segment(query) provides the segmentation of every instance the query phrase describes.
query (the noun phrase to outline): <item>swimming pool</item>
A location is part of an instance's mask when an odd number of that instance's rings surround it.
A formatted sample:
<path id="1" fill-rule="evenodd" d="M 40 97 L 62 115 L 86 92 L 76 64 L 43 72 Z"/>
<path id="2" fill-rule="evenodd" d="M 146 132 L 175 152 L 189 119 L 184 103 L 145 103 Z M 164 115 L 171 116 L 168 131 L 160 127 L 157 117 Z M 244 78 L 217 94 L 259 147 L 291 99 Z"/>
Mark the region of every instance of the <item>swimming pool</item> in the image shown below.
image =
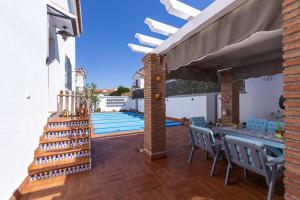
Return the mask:
<path id="1" fill-rule="evenodd" d="M 111 113 L 93 113 L 91 116 L 92 122 L 94 129 L 94 133 L 98 135 L 102 134 L 106 134 L 122 132 L 136 131 L 140 130 L 144 130 L 144 115 L 142 114 L 137 113 L 133 112 L 113 112 Z M 169 120 L 166 120 L 166 126 L 168 127 L 175 126 L 179 126 L 183 124 L 181 123 Z"/>

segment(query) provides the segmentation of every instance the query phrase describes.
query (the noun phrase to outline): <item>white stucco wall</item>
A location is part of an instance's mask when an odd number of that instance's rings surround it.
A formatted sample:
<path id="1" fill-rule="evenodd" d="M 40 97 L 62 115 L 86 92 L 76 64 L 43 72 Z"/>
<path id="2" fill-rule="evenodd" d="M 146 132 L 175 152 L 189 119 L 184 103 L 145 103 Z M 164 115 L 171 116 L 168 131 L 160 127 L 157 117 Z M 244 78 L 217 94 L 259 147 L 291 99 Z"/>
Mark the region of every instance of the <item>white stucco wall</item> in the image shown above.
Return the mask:
<path id="1" fill-rule="evenodd" d="M 137 74 L 137 73 L 133 76 L 132 81 L 133 79 L 133 86 L 137 86 L 139 89 L 143 89 L 144 87 L 144 78 L 141 74 Z M 139 85 L 136 85 L 136 80 L 138 83 L 137 84 Z"/>
<path id="2" fill-rule="evenodd" d="M 264 77 L 260 78 L 250 79 L 246 80 L 246 94 L 240 94 L 240 120 L 245 121 L 250 118 L 254 117 L 257 118 L 261 118 L 270 119 L 270 114 L 275 111 L 280 110 L 279 103 L 279 99 L 283 92 L 283 85 L 282 81 L 283 77 L 282 74 L 272 76 L 272 80 L 268 80 Z"/>
<path id="3" fill-rule="evenodd" d="M 240 94 L 240 121 L 243 122 L 253 117 L 258 118 L 263 118 L 267 119 L 272 120 L 271 113 L 280 110 L 279 103 L 279 99 L 283 92 L 282 73 L 268 78 L 264 77 L 250 79 L 246 80 L 246 93 Z M 218 94 L 217 103 L 216 100 L 216 94 L 212 93 L 212 94 L 193 95 L 168 97 L 166 103 L 166 114 L 168 117 L 181 118 L 186 117 L 186 118 L 198 116 L 205 116 L 208 122 L 210 121 L 215 122 L 215 117 L 217 114 L 217 118 L 221 118 L 221 107 L 220 94 Z M 144 99 L 133 100 L 134 102 L 138 101 L 138 112 L 144 112 Z M 132 109 L 136 108 L 135 104 L 133 104 Z M 191 99 L 195 99 L 192 101 Z"/>
<path id="4" fill-rule="evenodd" d="M 212 93 L 211 94 L 191 95 L 168 97 L 166 100 L 166 116 L 170 117 L 179 118 L 184 118 L 182 117 L 188 118 L 193 117 L 204 116 L 208 122 L 212 121 L 213 123 L 215 120 L 216 94 Z"/>
<path id="5" fill-rule="evenodd" d="M 101 96 L 100 99 L 99 104 L 98 102 L 97 108 L 100 108 L 101 110 L 101 112 L 111 112 L 125 110 L 130 110 L 132 105 L 132 99 L 130 97 L 124 96 Z M 107 102 L 109 99 L 113 99 L 117 100 L 119 99 L 123 101 L 124 101 L 124 105 L 120 106 L 109 106 L 108 107 Z"/>
<path id="6" fill-rule="evenodd" d="M 75 49 L 75 38 L 71 37 L 64 41 L 61 36 L 56 34 L 57 30 L 58 31 L 52 23 L 51 18 L 49 21 L 50 37 L 53 38 L 55 45 L 55 49 L 56 55 L 52 63 L 48 66 L 49 70 L 49 92 L 48 96 L 49 104 L 49 111 L 55 111 L 57 108 L 57 102 L 56 98 L 52 98 L 58 94 L 60 90 L 67 90 L 65 87 L 65 68 L 66 56 L 69 58 L 72 66 L 72 90 L 75 90 L 75 71 L 76 65 L 75 60 L 76 56 Z"/>
<path id="7" fill-rule="evenodd" d="M 279 103 L 279 99 L 283 92 L 283 81 L 282 83 L 283 75 L 279 74 L 268 78 L 264 77 L 248 79 L 246 81 L 246 94 L 240 94 L 240 122 L 244 122 L 251 118 L 263 118 L 271 120 L 270 114 L 275 111 L 280 110 Z M 222 117 L 221 116 L 221 102 L 219 94 L 218 103 L 218 118 Z"/>
<path id="8" fill-rule="evenodd" d="M 83 75 L 78 75 L 76 76 L 75 74 L 75 88 L 77 88 L 82 89 L 85 85 L 85 79 Z"/>
<path id="9" fill-rule="evenodd" d="M 184 117 L 187 118 L 200 116 L 204 116 L 208 122 L 212 121 L 213 122 L 215 121 L 216 111 L 216 93 L 210 93 L 212 94 L 190 95 L 176 96 L 168 97 L 166 100 L 166 116 L 171 117 L 178 118 L 180 119 Z M 132 102 L 130 109 L 135 110 L 136 110 L 136 105 L 138 109 L 138 112 L 144 112 L 144 99 L 133 99 Z M 137 101 L 137 106 L 136 104 Z"/>
<path id="10" fill-rule="evenodd" d="M 66 43 L 55 33 L 56 31 L 48 21 L 46 1 L 18 1 L 2 0 L 0 3 L 0 45 L 1 58 L 0 61 L 0 73 L 3 77 L 0 79 L 1 91 L 3 96 L 0 100 L 2 106 L 0 118 L 2 122 L 0 125 L 0 133 L 1 137 L 0 146 L 0 150 L 2 153 L 0 169 L 1 184 L 0 191 L 0 199 L 8 199 L 14 191 L 21 183 L 27 175 L 27 168 L 33 160 L 33 155 L 34 151 L 38 146 L 39 138 L 42 133 L 48 117 L 48 111 L 56 111 L 56 97 L 59 90 L 65 89 L 65 62 L 64 58 L 67 54 L 73 67 L 75 70 L 75 39 L 70 37 Z M 49 27 L 54 36 L 56 52 L 55 59 L 48 67 L 46 64 L 46 59 L 49 54 Z"/>
<path id="11" fill-rule="evenodd" d="M 139 81 L 139 85 L 140 89 L 143 89 L 144 87 L 144 78 L 140 78 Z"/>
<path id="12" fill-rule="evenodd" d="M 1 159 L 0 172 L 1 181 L 0 194 L 0 199 L 8 199 L 14 191 L 24 179 L 27 175 L 27 168 L 33 160 L 33 153 L 38 144 L 38 139 L 41 134 L 47 118 L 48 112 L 48 69 L 45 63 L 47 55 L 48 36 L 47 15 L 46 5 L 45 1 L 20 1 L 2 0 L 0 3 L 0 45 L 1 58 L 0 61 L 0 72 L 1 76 L 0 83 L 2 97 L 0 100 L 1 109 L 0 120 L 0 133 L 1 137 L 0 144 Z"/>

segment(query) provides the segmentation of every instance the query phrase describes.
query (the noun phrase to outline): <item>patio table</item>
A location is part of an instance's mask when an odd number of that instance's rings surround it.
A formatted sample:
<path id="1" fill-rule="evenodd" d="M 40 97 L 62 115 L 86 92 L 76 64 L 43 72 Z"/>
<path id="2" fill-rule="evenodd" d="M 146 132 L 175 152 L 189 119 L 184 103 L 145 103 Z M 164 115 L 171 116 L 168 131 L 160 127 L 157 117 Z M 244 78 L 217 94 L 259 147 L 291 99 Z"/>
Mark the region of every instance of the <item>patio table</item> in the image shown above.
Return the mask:
<path id="1" fill-rule="evenodd" d="M 241 128 L 235 129 L 231 127 L 213 127 L 212 129 L 215 134 L 230 135 L 237 136 L 245 138 L 254 140 L 260 142 L 261 142 L 267 146 L 275 148 L 282 149 L 284 148 L 284 140 L 282 139 L 277 138 L 272 134 L 260 131 Z"/>

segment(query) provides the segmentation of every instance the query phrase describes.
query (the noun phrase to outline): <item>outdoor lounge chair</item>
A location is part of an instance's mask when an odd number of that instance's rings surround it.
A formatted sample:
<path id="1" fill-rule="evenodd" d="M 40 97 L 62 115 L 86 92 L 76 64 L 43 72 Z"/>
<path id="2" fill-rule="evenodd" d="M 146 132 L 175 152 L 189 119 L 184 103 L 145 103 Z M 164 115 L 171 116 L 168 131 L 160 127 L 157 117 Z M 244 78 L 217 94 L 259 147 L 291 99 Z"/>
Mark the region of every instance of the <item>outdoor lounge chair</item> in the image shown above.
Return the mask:
<path id="1" fill-rule="evenodd" d="M 192 125 L 189 126 L 189 131 L 192 145 L 192 149 L 188 160 L 188 164 L 190 164 L 192 160 L 194 153 L 195 150 L 198 149 L 205 151 L 206 153 L 210 153 L 213 157 L 213 163 L 211 171 L 211 176 L 213 176 L 218 158 L 220 158 L 221 154 L 222 143 L 219 141 L 215 141 L 213 133 L 211 129 L 205 128 Z"/>
<path id="2" fill-rule="evenodd" d="M 267 156 L 266 152 L 266 148 L 263 143 L 258 142 L 251 140 L 233 136 L 226 136 L 223 138 L 223 142 L 228 162 L 227 171 L 225 180 L 225 184 L 228 185 L 229 178 L 230 172 L 234 164 L 244 168 L 244 176 L 247 177 L 247 170 L 254 172 L 261 175 L 265 177 L 266 183 L 269 187 L 268 196 L 268 200 L 272 200 L 273 196 L 275 185 L 277 179 L 283 176 L 283 166 L 284 160 L 283 155 L 276 158 L 275 157 Z"/>

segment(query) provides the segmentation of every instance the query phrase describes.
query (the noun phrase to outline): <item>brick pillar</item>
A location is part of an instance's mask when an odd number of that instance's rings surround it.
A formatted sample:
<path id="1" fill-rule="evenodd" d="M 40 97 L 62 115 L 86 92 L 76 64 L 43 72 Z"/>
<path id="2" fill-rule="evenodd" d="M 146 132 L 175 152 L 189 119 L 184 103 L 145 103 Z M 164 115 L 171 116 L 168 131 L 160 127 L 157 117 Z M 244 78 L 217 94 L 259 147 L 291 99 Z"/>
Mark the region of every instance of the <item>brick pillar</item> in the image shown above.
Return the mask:
<path id="1" fill-rule="evenodd" d="M 285 105 L 285 121 L 286 125 L 285 127 L 286 131 L 285 136 L 285 176 L 284 180 L 285 188 L 285 199 L 293 200 L 296 199 L 300 199 L 300 0 L 283 0 L 283 54 L 284 64 L 283 62 L 284 70 L 284 97 L 286 98 Z"/>
<path id="2" fill-rule="evenodd" d="M 227 125 L 229 125 L 233 123 L 238 124 L 239 122 L 239 103 L 240 87 L 241 83 L 242 82 L 238 81 L 233 82 L 232 79 L 231 70 L 227 70 L 220 73 L 221 77 L 221 123 Z"/>
<path id="3" fill-rule="evenodd" d="M 166 157 L 166 126 L 165 128 L 166 110 L 165 102 L 166 92 L 165 84 L 166 80 L 166 61 L 165 56 L 153 54 L 149 54 L 144 57 L 143 61 L 145 72 L 144 100 L 145 129 L 144 136 L 144 153 L 150 160 L 154 160 Z"/>

